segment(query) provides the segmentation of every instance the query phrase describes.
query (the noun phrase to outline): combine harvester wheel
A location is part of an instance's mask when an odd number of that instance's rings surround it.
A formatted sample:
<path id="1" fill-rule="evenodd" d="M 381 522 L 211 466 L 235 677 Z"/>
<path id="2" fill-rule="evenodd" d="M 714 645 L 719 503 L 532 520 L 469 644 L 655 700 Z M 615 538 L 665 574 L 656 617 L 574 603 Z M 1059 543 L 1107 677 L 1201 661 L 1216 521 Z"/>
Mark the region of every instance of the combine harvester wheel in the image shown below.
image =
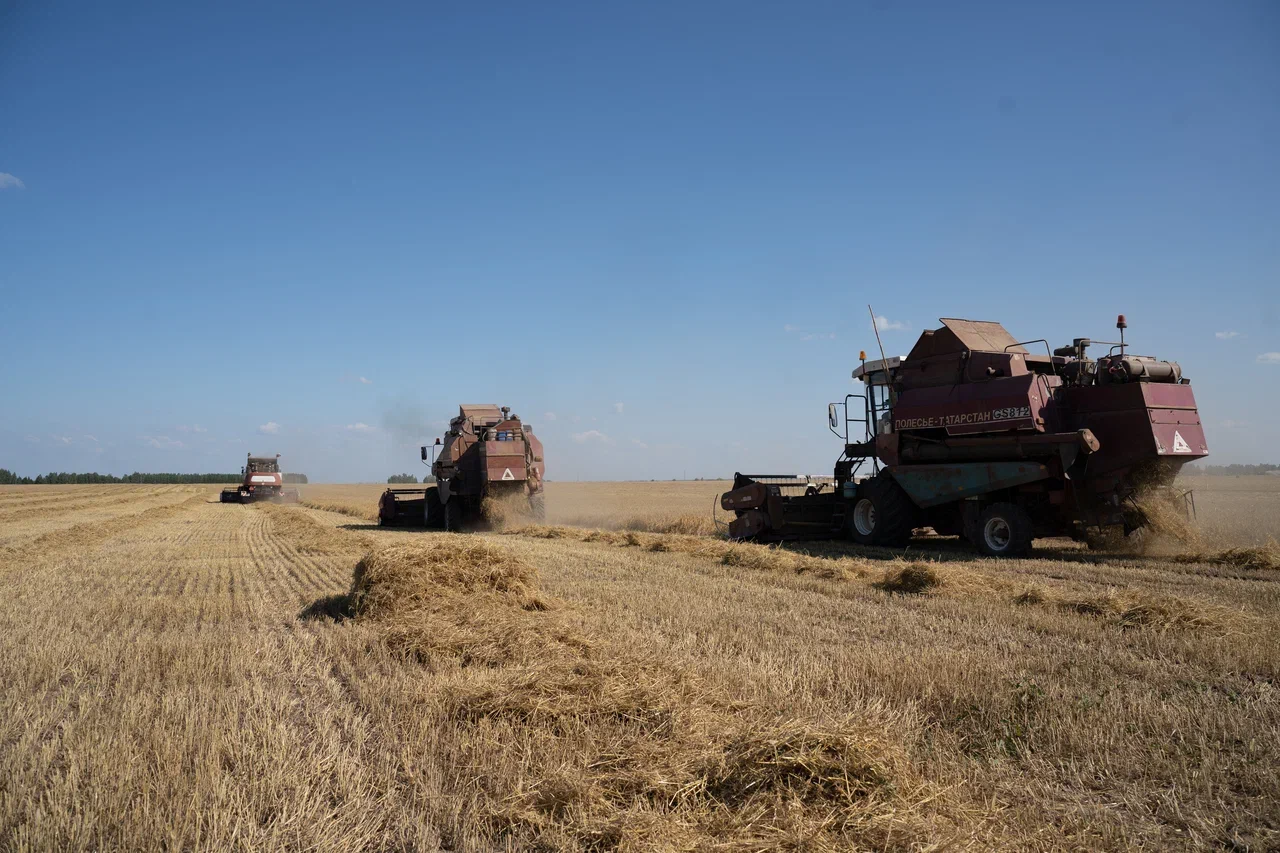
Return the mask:
<path id="1" fill-rule="evenodd" d="M 447 502 L 443 505 L 444 526 L 446 531 L 455 532 L 463 532 L 464 526 L 464 508 L 461 499 L 454 499 Z"/>
<path id="2" fill-rule="evenodd" d="M 900 546 L 908 541 L 915 526 L 915 506 L 902 488 L 885 473 L 862 481 L 858 486 L 858 494 L 849 517 L 849 530 L 851 538 L 860 545 Z"/>
<path id="3" fill-rule="evenodd" d="M 999 502 L 991 505 L 982 512 L 974 528 L 969 531 L 969 538 L 984 555 L 996 557 L 1013 557 L 1025 555 L 1031 551 L 1034 524 L 1025 509 L 1015 504 L 1004 502 Z"/>
<path id="4" fill-rule="evenodd" d="M 427 526 L 431 528 L 440 528 L 444 526 L 444 507 L 439 497 L 438 487 L 432 486 L 426 490 L 425 501 L 425 521 Z"/>

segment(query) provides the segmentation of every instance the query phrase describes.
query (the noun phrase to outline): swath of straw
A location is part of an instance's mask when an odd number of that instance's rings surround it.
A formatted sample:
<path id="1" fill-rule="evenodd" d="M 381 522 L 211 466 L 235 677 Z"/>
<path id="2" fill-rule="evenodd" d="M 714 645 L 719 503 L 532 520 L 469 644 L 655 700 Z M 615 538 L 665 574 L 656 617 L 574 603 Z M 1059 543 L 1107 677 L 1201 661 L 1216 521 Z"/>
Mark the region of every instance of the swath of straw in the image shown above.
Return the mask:
<path id="1" fill-rule="evenodd" d="M 442 535 L 425 542 L 394 546 L 366 556 L 356 568 L 350 599 L 356 618 L 377 626 L 392 647 L 420 662 L 442 680 L 432 707 L 459 767 L 470 768 L 459 784 L 475 791 L 467 810 L 492 836 L 561 849 L 767 849 L 791 845 L 821 850 L 904 845 L 928 832 L 920 803 L 936 795 L 913 774 L 899 746 L 886 737 L 894 716 L 883 709 L 873 718 L 814 719 L 785 715 L 755 702 L 737 701 L 722 687 L 640 649 L 624 649 L 575 627 L 572 610 L 539 592 L 536 571 L 504 547 L 476 538 Z"/>

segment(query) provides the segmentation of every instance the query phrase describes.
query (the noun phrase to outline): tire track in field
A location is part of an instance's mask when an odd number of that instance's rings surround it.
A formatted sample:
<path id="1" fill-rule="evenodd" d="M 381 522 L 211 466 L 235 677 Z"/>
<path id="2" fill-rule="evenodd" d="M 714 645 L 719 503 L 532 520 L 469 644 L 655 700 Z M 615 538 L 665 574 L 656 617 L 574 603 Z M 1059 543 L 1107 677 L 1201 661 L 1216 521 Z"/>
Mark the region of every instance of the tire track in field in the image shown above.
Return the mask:
<path id="1" fill-rule="evenodd" d="M 272 577 L 276 580 L 280 594 L 292 602 L 304 600 L 308 590 L 312 584 L 313 573 L 307 559 L 284 537 L 279 534 L 268 513 L 261 512 L 257 513 L 264 520 L 263 537 L 272 560 L 280 570 L 274 572 Z"/>
<path id="2" fill-rule="evenodd" d="M 262 520 L 261 537 L 254 540 L 254 545 L 260 549 L 260 559 L 254 561 L 267 572 L 275 590 L 275 604 L 280 607 L 288 606 L 293 612 L 318 595 L 331 589 L 329 582 L 332 573 L 325 564 L 336 559 L 327 555 L 317 556 L 303 552 L 287 532 L 282 533 L 273 521 L 282 512 L 292 514 L 293 510 L 286 509 L 256 513 Z"/>
<path id="3" fill-rule="evenodd" d="M 285 550 L 296 557 L 300 587 L 307 595 L 323 594 L 344 590 L 349 586 L 350 572 L 361 555 L 375 545 L 370 536 L 352 532 L 336 530 L 315 520 L 312 516 L 312 511 L 299 508 L 271 506 L 266 513 L 273 521 L 273 531 Z"/>
<path id="4" fill-rule="evenodd" d="M 163 558 L 167 564 L 164 572 L 153 577 L 151 586 L 142 593 L 184 602 L 195 608 L 195 617 L 198 623 L 249 617 L 255 612 L 244 593 L 245 581 L 244 565 L 252 558 L 251 542 L 254 517 L 238 508 L 215 504 L 202 507 L 197 518 L 163 536 Z"/>
<path id="5" fill-rule="evenodd" d="M 218 544 L 225 550 L 220 556 L 221 567 L 216 577 L 214 591 L 217 597 L 226 601 L 228 619 L 235 620 L 250 619 L 258 612 L 255 606 L 260 597 L 256 594 L 249 578 L 254 573 L 245 571 L 251 560 L 250 538 L 253 519 L 250 514 L 241 512 L 238 506 L 226 515 L 225 523 L 233 528 L 230 534 L 220 538 Z"/>
<path id="6" fill-rule="evenodd" d="M 305 599 L 313 598 L 330 588 L 329 579 L 331 575 L 329 568 L 335 561 L 337 557 L 318 557 L 302 553 L 287 537 L 279 535 L 273 528 L 272 532 L 275 541 L 282 552 L 287 555 L 292 585 L 297 593 Z"/>
<path id="7" fill-rule="evenodd" d="M 248 511 L 251 518 L 247 543 L 249 551 L 249 567 L 253 573 L 253 579 L 259 601 L 269 604 L 272 609 L 276 609 L 285 592 L 271 563 L 279 558 L 278 552 L 274 554 L 267 531 L 267 520 L 259 513 Z"/>
<path id="8" fill-rule="evenodd" d="M 298 571 L 300 556 L 294 548 L 286 548 L 282 537 L 277 536 L 266 513 L 254 511 L 252 515 L 251 530 L 248 542 L 251 564 L 263 594 L 264 603 L 273 611 L 296 611 L 299 604 L 305 601 L 306 587 Z"/>
<path id="9" fill-rule="evenodd" d="M 234 511 L 236 523 L 232 552 L 227 563 L 228 573 L 227 593 L 230 600 L 230 610 L 232 618 L 255 620 L 259 618 L 268 595 L 265 575 L 257 563 L 258 547 L 256 542 L 260 534 L 260 522 L 254 514 L 237 507 Z"/>

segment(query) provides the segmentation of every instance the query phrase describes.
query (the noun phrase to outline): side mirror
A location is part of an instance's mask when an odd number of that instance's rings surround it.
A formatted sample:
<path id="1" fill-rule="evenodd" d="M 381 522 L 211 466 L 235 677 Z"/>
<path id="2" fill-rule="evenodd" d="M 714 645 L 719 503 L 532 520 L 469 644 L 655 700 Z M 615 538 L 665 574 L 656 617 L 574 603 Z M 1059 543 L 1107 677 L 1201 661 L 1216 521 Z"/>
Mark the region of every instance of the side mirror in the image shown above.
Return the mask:
<path id="1" fill-rule="evenodd" d="M 422 445 L 420 449 L 421 453 L 421 457 L 422 461 L 427 461 L 427 447 Z"/>
<path id="2" fill-rule="evenodd" d="M 837 404 L 833 403 L 829 403 L 828 410 L 829 424 L 832 430 L 838 429 L 837 410 Z"/>

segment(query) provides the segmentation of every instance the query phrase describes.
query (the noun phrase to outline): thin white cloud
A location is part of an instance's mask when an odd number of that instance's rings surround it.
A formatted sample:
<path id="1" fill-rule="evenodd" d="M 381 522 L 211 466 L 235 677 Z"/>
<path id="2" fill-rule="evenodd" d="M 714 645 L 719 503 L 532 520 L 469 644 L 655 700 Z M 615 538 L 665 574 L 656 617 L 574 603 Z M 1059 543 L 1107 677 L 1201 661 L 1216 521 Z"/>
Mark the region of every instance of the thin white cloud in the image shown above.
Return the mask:
<path id="1" fill-rule="evenodd" d="M 151 446 L 158 449 L 185 449 L 185 444 L 181 441 L 172 439 L 167 436 L 139 436 L 140 439 Z"/>
<path id="2" fill-rule="evenodd" d="M 51 438 L 55 441 L 64 445 L 68 445 L 72 444 L 73 440 L 71 437 L 63 435 L 51 435 Z"/>
<path id="3" fill-rule="evenodd" d="M 557 415 L 553 412 L 544 412 L 543 419 L 546 421 L 553 421 L 557 420 Z"/>
<path id="4" fill-rule="evenodd" d="M 376 427 L 371 426 L 362 422 L 358 422 L 353 424 L 348 424 L 345 428 L 349 431 L 361 433 L 370 433 L 376 431 Z"/>
<path id="5" fill-rule="evenodd" d="M 1229 340 L 1243 335 L 1238 331 L 1230 330 L 1228 331 L 1220 331 L 1215 333 L 1215 337 L 1221 340 Z"/>
<path id="6" fill-rule="evenodd" d="M 650 445 L 638 439 L 631 439 L 632 443 L 636 446 L 641 449 L 648 449 Z"/>
<path id="7" fill-rule="evenodd" d="M 92 435 L 86 434 L 81 437 L 87 440 L 96 443 L 98 442 L 98 439 Z"/>
<path id="8" fill-rule="evenodd" d="M 882 314 L 875 316 L 875 328 L 881 331 L 905 331 L 909 329 L 909 324 L 903 321 L 892 320 Z"/>
<path id="9" fill-rule="evenodd" d="M 1257 363 L 1264 364 L 1280 364 L 1280 352 L 1267 352 L 1257 355 Z"/>
<path id="10" fill-rule="evenodd" d="M 616 413 L 621 414 L 624 409 L 624 402 L 614 402 L 613 406 Z"/>
<path id="11" fill-rule="evenodd" d="M 20 190 L 25 189 L 25 185 L 23 181 L 10 173 L 0 172 L 0 190 L 7 189 L 16 189 Z"/>
<path id="12" fill-rule="evenodd" d="M 823 331 L 817 332 L 803 332 L 801 328 L 795 325 L 790 324 L 786 324 L 783 328 L 786 333 L 790 334 L 800 332 L 799 339 L 803 341 L 826 340 L 833 340 L 837 337 L 835 333 Z"/>
<path id="13" fill-rule="evenodd" d="M 359 376 L 357 381 L 363 384 L 373 384 L 372 380 L 368 379 L 369 378 L 363 376 Z"/>
<path id="14" fill-rule="evenodd" d="M 198 425 L 177 425 L 174 430 L 184 433 L 204 433 L 208 431 L 205 427 Z"/>
<path id="15" fill-rule="evenodd" d="M 597 430 L 592 429 L 581 433 L 574 433 L 570 436 L 574 442 L 579 443 L 597 442 L 605 444 L 611 444 L 614 442 L 608 436 Z"/>
<path id="16" fill-rule="evenodd" d="M 258 432 L 267 435 L 275 435 L 279 433 L 280 428 L 280 424 L 273 421 L 270 421 L 258 427 Z"/>

